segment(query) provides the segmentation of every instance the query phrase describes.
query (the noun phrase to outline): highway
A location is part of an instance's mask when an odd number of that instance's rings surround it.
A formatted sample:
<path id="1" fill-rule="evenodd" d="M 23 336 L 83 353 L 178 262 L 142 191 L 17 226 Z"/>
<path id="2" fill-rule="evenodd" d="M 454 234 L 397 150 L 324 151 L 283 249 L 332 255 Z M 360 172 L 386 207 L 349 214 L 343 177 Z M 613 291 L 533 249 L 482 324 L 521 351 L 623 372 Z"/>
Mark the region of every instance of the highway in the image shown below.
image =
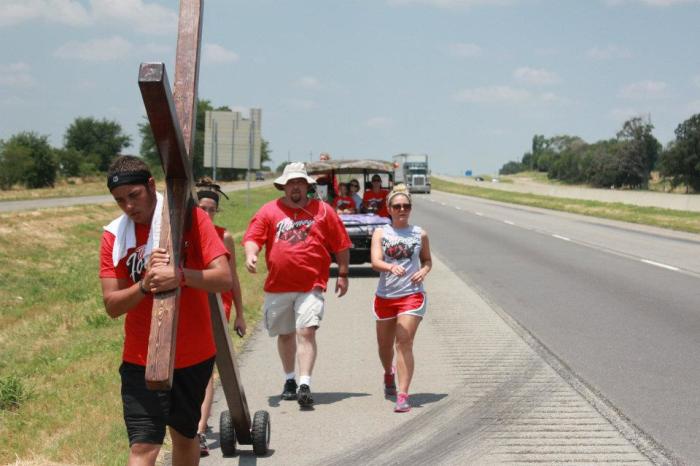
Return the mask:
<path id="1" fill-rule="evenodd" d="M 416 206 L 411 222 L 424 226 L 429 233 L 433 251 L 442 258 L 448 267 L 492 305 L 508 314 L 563 362 L 575 374 L 639 428 L 676 455 L 690 464 L 700 464 L 700 443 L 697 439 L 697 427 L 700 423 L 700 374 L 697 370 L 700 350 L 700 236 L 544 210 L 509 205 L 449 194 L 435 192 L 430 196 L 414 196 Z"/>

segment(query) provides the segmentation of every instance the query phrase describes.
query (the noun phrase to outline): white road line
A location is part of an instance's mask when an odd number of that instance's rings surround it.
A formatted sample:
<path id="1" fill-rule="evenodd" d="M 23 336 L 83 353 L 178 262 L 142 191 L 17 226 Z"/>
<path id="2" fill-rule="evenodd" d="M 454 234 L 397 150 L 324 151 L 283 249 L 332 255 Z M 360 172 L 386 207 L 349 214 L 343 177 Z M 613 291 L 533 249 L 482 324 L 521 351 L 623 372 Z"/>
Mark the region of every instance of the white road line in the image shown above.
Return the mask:
<path id="1" fill-rule="evenodd" d="M 504 223 L 510 225 L 515 225 L 515 223 L 511 221 L 507 220 L 504 220 Z"/>
<path id="2" fill-rule="evenodd" d="M 442 202 L 439 203 L 443 206 L 447 206 L 447 204 Z"/>
<path id="3" fill-rule="evenodd" d="M 559 239 L 566 241 L 571 241 L 570 238 L 565 237 L 560 235 L 554 234 L 552 234 L 553 237 Z"/>
<path id="4" fill-rule="evenodd" d="M 462 210 L 461 207 L 457 206 L 454 207 L 458 210 Z"/>
<path id="5" fill-rule="evenodd" d="M 680 269 L 676 267 L 653 261 L 645 259 L 641 259 L 642 262 L 651 265 L 655 266 L 674 271 L 679 271 Z"/>
<path id="6" fill-rule="evenodd" d="M 479 216 L 483 216 L 484 214 L 480 212 L 475 212 L 474 211 L 475 215 Z"/>

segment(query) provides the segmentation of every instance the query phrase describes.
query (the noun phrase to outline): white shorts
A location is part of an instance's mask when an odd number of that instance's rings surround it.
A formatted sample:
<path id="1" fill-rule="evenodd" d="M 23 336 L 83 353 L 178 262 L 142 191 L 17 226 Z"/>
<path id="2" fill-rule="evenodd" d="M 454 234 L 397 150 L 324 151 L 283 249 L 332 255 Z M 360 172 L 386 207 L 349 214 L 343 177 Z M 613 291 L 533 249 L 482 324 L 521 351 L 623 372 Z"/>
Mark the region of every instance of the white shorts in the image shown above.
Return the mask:
<path id="1" fill-rule="evenodd" d="M 270 336 L 284 335 L 293 333 L 298 329 L 310 327 L 318 327 L 323 317 L 325 303 L 323 293 L 320 289 L 315 289 L 308 292 L 265 293 L 263 309 L 266 328 Z"/>

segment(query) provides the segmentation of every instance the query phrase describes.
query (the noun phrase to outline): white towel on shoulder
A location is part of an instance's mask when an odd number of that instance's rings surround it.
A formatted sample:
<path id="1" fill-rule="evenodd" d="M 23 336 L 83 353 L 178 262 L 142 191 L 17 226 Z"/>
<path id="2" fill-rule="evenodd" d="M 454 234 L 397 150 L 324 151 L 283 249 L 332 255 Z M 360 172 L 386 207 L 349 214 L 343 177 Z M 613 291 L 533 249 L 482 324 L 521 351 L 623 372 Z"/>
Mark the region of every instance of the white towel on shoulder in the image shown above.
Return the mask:
<path id="1" fill-rule="evenodd" d="M 114 267 L 116 267 L 121 259 L 125 257 L 129 249 L 134 248 L 136 244 L 135 225 L 134 221 L 125 214 L 123 214 L 108 225 L 103 227 L 105 231 L 112 233 L 115 237 L 112 256 Z M 147 261 L 156 241 L 160 240 L 161 221 L 163 206 L 163 196 L 156 192 L 157 201 L 146 246 L 144 257 L 144 261 Z"/>

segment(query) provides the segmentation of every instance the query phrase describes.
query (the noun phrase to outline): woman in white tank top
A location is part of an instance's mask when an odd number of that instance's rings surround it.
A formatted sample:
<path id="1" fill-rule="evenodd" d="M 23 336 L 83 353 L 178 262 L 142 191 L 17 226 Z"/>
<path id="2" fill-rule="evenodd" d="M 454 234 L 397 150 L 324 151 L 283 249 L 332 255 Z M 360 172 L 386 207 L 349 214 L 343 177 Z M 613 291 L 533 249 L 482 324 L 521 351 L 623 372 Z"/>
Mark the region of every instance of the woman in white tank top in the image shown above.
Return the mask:
<path id="1" fill-rule="evenodd" d="M 410 410 L 408 391 L 414 370 L 413 341 L 420 322 L 426 311 L 428 301 L 422 283 L 432 267 L 428 236 L 422 228 L 408 224 L 412 205 L 410 195 L 405 185 L 399 184 L 388 194 L 386 202 L 392 223 L 374 231 L 371 246 L 371 263 L 373 269 L 380 272 L 380 277 L 374 303 L 379 357 L 384 369 L 384 391 L 387 398 L 396 395 L 395 412 L 406 412 Z M 394 347 L 396 347 L 396 367 L 398 371 L 398 395 L 394 377 Z"/>

